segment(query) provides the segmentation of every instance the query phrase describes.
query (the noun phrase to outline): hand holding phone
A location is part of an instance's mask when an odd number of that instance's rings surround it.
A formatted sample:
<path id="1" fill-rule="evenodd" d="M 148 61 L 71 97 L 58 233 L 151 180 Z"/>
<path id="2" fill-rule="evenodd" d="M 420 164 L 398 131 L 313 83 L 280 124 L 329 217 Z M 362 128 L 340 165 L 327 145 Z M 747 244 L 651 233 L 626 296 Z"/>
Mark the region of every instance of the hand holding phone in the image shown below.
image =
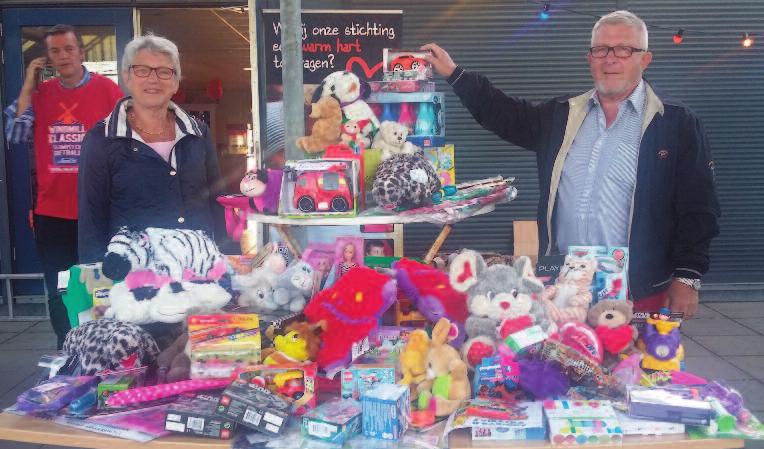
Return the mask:
<path id="1" fill-rule="evenodd" d="M 27 68 L 25 79 L 25 83 L 36 83 L 41 72 L 45 67 L 47 65 L 48 59 L 47 57 L 39 57 L 32 60 L 29 64 Z"/>

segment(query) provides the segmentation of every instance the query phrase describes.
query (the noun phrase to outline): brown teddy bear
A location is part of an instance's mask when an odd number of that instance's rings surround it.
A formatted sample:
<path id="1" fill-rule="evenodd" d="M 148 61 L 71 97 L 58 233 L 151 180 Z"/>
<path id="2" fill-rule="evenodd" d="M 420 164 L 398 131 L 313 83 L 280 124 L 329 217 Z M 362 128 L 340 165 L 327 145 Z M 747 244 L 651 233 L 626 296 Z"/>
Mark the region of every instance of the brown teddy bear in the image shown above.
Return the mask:
<path id="1" fill-rule="evenodd" d="M 340 136 L 342 120 L 342 111 L 339 102 L 330 96 L 320 98 L 316 103 L 312 103 L 312 110 L 309 117 L 316 119 L 312 127 L 311 135 L 298 138 L 296 143 L 299 148 L 309 153 L 317 153 L 325 150 L 326 146 L 336 144 L 340 142 Z"/>
<path id="2" fill-rule="evenodd" d="M 593 328 L 600 339 L 606 354 L 614 356 L 625 353 L 629 353 L 634 347 L 638 334 L 636 328 L 630 324 L 633 314 L 633 303 L 628 300 L 601 300 L 594 305 L 588 312 L 587 317 L 588 324 Z"/>

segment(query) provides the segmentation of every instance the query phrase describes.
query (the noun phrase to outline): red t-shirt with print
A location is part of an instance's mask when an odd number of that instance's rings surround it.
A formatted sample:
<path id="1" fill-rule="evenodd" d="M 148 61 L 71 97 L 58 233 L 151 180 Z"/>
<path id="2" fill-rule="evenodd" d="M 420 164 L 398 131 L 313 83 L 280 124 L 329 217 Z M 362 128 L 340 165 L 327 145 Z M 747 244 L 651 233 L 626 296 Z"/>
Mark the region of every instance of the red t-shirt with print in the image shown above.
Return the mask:
<path id="1" fill-rule="evenodd" d="M 34 114 L 34 143 L 37 193 L 36 198 L 35 213 L 41 215 L 76 220 L 78 215 L 77 202 L 77 174 L 81 143 L 90 128 L 111 113 L 118 100 L 122 98 L 123 94 L 118 85 L 107 77 L 91 72 L 91 79 L 82 86 L 74 89 L 65 89 L 57 78 L 42 83 L 32 97 L 32 106 Z"/>

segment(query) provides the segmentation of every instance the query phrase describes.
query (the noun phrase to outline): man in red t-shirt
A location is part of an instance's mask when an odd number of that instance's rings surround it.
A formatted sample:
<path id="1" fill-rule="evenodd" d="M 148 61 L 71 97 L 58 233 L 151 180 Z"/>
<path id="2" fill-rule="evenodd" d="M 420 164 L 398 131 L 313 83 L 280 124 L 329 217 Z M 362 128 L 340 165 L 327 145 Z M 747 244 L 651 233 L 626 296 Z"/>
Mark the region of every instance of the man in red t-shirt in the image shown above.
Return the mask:
<path id="1" fill-rule="evenodd" d="M 36 192 L 33 209 L 30 213 L 30 224 L 34 231 L 38 252 L 42 265 L 49 299 L 51 323 L 57 336 L 59 350 L 70 327 L 66 309 L 57 290 L 57 273 L 77 263 L 77 175 L 81 141 L 89 129 L 110 113 L 123 93 L 113 81 L 96 73 L 89 72 L 82 64 L 85 57 L 83 42 L 73 27 L 68 25 L 56 25 L 45 33 L 47 57 L 36 58 L 29 64 L 18 100 L 5 111 L 8 121 L 7 132 L 12 142 L 19 143 L 33 139 L 35 160 L 35 182 Z M 38 84 L 39 73 L 47 64 L 51 65 L 59 76 Z"/>

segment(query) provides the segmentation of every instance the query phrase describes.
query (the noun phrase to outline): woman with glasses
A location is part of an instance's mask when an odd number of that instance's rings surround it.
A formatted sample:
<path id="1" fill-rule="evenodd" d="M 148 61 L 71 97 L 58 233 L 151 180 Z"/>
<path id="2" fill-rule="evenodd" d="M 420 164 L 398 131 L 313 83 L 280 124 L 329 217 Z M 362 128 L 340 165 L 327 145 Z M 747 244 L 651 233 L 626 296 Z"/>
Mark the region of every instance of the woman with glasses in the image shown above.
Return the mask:
<path id="1" fill-rule="evenodd" d="M 111 238 L 122 225 L 137 230 L 149 227 L 194 229 L 206 231 L 218 240 L 225 238 L 223 212 L 216 200 L 223 187 L 211 134 L 206 125 L 195 119 L 170 100 L 180 87 L 181 71 L 177 46 L 167 39 L 152 35 L 134 38 L 126 47 L 122 61 L 121 76 L 129 95 L 119 101 L 111 115 L 90 130 L 83 141 L 79 170 L 78 194 L 79 206 L 79 255 L 81 263 L 101 261 Z"/>

